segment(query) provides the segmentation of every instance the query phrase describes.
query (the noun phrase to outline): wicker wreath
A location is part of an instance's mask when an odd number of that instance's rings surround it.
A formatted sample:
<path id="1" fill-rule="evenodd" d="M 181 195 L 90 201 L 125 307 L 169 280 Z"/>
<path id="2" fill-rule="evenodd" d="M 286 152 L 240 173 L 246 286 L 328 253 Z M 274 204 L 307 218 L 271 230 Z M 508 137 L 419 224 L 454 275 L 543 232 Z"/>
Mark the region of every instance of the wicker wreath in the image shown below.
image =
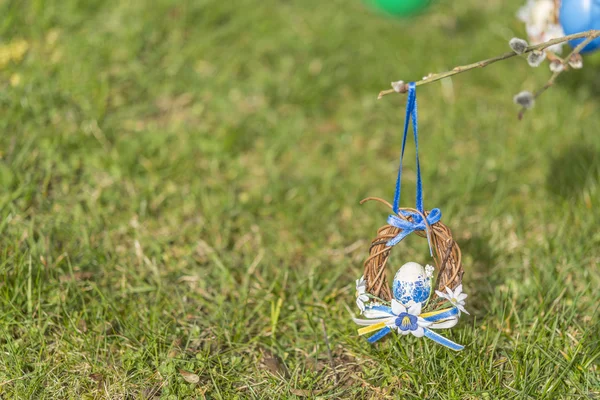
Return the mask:
<path id="1" fill-rule="evenodd" d="M 434 249 L 434 258 L 438 273 L 434 287 L 441 291 L 447 288 L 454 289 L 461 284 L 464 271 L 462 267 L 461 252 L 459 247 L 453 239 L 450 229 L 440 221 L 432 225 L 428 225 L 426 217 L 430 212 L 426 210 L 424 216 L 418 210 L 411 208 L 401 208 L 400 210 L 406 211 L 422 215 L 428 229 L 431 244 Z M 386 245 L 388 241 L 400 233 L 401 229 L 390 225 L 385 225 L 378 229 L 377 236 L 372 242 L 369 251 L 369 256 L 364 263 L 364 276 L 367 283 L 367 292 L 388 302 L 393 298 L 385 272 L 387 262 L 392 248 Z M 393 209 L 390 203 L 380 198 L 370 197 L 361 201 L 360 205 L 370 200 L 378 201 Z M 419 236 L 427 239 L 427 233 L 423 231 L 414 231 Z M 399 212 L 398 217 L 411 222 L 411 217 L 406 217 Z"/>

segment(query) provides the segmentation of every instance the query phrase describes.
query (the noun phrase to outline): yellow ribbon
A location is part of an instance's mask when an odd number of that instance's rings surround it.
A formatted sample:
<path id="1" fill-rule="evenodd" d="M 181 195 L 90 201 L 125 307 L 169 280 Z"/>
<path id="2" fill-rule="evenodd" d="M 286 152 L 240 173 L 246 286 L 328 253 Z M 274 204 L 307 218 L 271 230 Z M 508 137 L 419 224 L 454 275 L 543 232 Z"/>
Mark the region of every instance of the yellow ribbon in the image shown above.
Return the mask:
<path id="1" fill-rule="evenodd" d="M 418 316 L 424 318 L 436 315 L 452 310 L 453 307 L 445 309 L 419 314 L 421 315 Z"/>
<path id="2" fill-rule="evenodd" d="M 382 322 L 362 328 L 358 329 L 358 332 L 359 336 L 365 335 L 365 334 L 376 331 L 382 329 L 386 327 L 386 323 Z"/>

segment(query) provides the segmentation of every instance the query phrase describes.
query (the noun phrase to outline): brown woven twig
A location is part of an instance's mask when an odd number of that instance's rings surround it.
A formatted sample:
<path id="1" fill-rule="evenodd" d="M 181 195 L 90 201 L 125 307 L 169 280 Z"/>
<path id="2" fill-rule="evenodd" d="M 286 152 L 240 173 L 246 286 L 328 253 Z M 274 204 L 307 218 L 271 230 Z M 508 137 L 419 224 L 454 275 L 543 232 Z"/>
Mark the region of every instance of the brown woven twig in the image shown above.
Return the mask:
<path id="1" fill-rule="evenodd" d="M 434 248 L 434 259 L 437 269 L 436 289 L 441 291 L 448 287 L 454 290 L 462 281 L 463 272 L 460 248 L 453 239 L 451 231 L 443 223 L 439 222 L 429 226 L 425 217 L 423 218 L 428 227 L 431 243 Z M 390 225 L 385 225 L 378 230 L 376 238 L 372 241 L 369 252 L 369 256 L 364 263 L 364 275 L 367 285 L 367 292 L 386 301 L 392 300 L 392 295 L 385 272 L 386 266 L 392 247 L 388 247 L 386 243 L 400 233 L 400 229 Z M 390 203 L 382 199 L 374 197 L 370 197 L 361 201 L 361 204 L 370 200 L 378 201 L 393 209 Z M 422 231 L 414 231 L 418 236 L 426 238 L 428 233 Z M 407 208 L 399 209 L 419 214 L 417 209 Z M 400 218 L 407 220 L 411 218 L 398 214 Z M 426 210 L 424 217 L 428 215 Z"/>

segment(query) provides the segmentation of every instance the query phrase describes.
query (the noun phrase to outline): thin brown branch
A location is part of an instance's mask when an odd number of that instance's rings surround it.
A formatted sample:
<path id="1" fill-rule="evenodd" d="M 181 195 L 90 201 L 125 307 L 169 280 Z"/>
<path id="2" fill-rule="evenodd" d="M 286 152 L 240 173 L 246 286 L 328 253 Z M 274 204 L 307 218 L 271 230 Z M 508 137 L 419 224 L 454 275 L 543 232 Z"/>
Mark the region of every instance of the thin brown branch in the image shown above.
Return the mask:
<path id="1" fill-rule="evenodd" d="M 570 54 L 563 60 L 562 59 L 563 67 L 561 70 L 554 72 L 546 84 L 539 89 L 534 93 L 534 99 L 536 99 L 544 93 L 548 89 L 553 86 L 558 76 L 563 72 L 567 70 L 569 66 L 568 63 L 571 58 L 577 55 L 597 36 L 590 35 L 586 37 L 586 39 L 574 48 Z M 522 118 L 527 109 L 524 106 L 520 111 L 518 115 L 519 120 Z"/>
<path id="2" fill-rule="evenodd" d="M 462 66 L 458 66 L 449 71 L 435 74 L 430 74 L 423 79 L 415 82 L 416 86 L 419 86 L 430 83 L 455 75 L 477 68 L 483 68 L 493 63 L 511 58 L 519 54 L 512 51 L 495 57 L 470 64 Z M 585 38 L 587 43 L 595 38 L 600 36 L 600 30 L 590 30 L 588 31 L 574 34 L 550 40 L 546 42 L 527 47 L 523 54 L 531 52 L 535 50 L 543 50 L 553 45 L 566 42 L 574 39 Z M 395 93 L 406 93 L 408 90 L 408 84 L 404 84 L 392 89 L 384 90 L 379 93 L 378 98 L 380 100 L 383 96 Z M 581 46 L 581 43 L 574 51 Z M 576 52 L 578 53 L 583 47 Z"/>

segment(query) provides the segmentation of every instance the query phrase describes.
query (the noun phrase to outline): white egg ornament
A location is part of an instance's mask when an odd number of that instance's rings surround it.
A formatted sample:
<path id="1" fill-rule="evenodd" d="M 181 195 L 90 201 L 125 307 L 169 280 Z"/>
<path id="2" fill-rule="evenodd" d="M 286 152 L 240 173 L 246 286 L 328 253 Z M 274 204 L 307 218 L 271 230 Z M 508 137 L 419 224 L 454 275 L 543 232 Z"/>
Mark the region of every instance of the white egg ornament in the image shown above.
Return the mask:
<path id="1" fill-rule="evenodd" d="M 431 285 L 432 267 L 427 266 L 427 272 L 423 266 L 415 262 L 409 262 L 400 267 L 394 278 L 393 283 L 393 294 L 396 300 L 405 305 L 412 301 L 424 304 L 429 299 L 431 292 Z"/>

